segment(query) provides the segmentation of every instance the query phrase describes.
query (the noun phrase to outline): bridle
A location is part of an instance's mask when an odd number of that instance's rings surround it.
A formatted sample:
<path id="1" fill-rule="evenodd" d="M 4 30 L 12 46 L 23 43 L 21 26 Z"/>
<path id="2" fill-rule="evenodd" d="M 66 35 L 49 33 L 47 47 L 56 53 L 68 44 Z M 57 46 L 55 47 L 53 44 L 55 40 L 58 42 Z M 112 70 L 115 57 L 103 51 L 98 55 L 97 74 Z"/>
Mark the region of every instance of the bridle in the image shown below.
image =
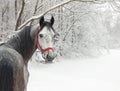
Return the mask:
<path id="1" fill-rule="evenodd" d="M 47 51 L 51 50 L 54 51 L 54 48 L 50 47 L 46 48 L 42 48 L 41 44 L 38 39 L 38 35 L 37 34 L 36 40 L 37 48 L 40 50 L 42 54 Z M 37 30 L 40 30 L 40 27 L 38 27 Z"/>
<path id="2" fill-rule="evenodd" d="M 54 51 L 54 48 L 50 47 L 46 48 L 42 48 L 42 47 L 38 39 L 38 37 L 36 41 L 38 49 L 40 50 L 42 54 L 47 51 L 51 50 Z"/>

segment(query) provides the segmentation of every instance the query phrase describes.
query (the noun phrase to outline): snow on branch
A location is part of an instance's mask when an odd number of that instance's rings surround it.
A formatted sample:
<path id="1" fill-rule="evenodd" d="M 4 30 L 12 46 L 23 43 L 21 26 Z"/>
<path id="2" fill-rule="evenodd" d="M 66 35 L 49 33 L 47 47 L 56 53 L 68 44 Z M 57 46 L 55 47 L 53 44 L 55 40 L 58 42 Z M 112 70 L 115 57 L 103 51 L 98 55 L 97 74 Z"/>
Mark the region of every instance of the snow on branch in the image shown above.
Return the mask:
<path id="1" fill-rule="evenodd" d="M 34 20 L 38 19 L 42 16 L 47 14 L 49 12 L 59 7 L 69 3 L 73 1 L 87 2 L 96 3 L 97 1 L 101 1 L 99 0 L 67 0 L 63 2 L 52 7 L 47 10 L 43 13 L 36 16 L 33 16 L 30 18 L 20 26 L 17 28 L 20 29 L 22 28 L 30 22 Z"/>

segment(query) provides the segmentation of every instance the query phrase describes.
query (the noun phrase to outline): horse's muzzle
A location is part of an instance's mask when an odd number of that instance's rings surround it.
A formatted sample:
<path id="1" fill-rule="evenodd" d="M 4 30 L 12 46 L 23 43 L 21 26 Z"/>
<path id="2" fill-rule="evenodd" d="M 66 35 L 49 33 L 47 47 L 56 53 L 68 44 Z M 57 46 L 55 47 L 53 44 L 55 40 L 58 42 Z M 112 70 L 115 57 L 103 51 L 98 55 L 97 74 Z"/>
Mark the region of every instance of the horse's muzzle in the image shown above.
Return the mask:
<path id="1" fill-rule="evenodd" d="M 52 62 L 53 61 L 55 57 L 52 57 L 48 55 L 47 56 L 45 61 L 48 62 Z"/>
<path id="2" fill-rule="evenodd" d="M 46 57 L 45 61 L 48 62 L 52 62 L 55 58 L 55 57 L 58 55 L 53 52 L 54 51 L 49 51 Z"/>

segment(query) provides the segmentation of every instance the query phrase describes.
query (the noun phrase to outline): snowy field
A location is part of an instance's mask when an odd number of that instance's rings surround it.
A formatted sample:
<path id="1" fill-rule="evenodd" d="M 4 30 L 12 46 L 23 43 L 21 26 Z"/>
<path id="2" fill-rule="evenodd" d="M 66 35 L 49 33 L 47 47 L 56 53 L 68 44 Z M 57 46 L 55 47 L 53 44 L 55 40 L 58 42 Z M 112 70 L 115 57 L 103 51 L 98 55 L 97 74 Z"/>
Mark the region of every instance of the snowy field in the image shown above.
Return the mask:
<path id="1" fill-rule="evenodd" d="M 28 87 L 28 91 L 120 91 L 120 50 L 112 50 L 109 52 L 111 52 L 110 54 L 103 57 L 91 59 L 80 59 L 82 58 L 74 59 L 62 59 L 52 64 L 44 64 L 32 62 L 30 62 L 29 67 L 30 75 Z"/>

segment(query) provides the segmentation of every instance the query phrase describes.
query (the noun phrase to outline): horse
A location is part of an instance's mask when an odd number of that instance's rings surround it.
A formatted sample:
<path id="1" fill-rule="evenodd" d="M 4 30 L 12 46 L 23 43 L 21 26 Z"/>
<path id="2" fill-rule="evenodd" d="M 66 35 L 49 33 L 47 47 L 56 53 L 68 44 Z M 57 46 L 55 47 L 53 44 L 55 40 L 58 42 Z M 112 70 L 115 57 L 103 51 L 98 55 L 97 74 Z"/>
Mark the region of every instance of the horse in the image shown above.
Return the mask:
<path id="1" fill-rule="evenodd" d="M 49 22 L 44 20 L 44 16 L 43 15 L 40 19 L 38 24 L 36 25 L 27 26 L 25 27 L 16 34 L 14 36 L 4 43 L 0 45 L 0 91 L 27 91 L 27 85 L 29 76 L 28 67 L 28 63 L 31 57 L 37 48 L 40 49 L 40 50 L 42 54 L 46 60 L 47 61 L 51 61 L 56 57 L 56 53 L 54 51 L 54 44 L 55 38 L 57 34 L 57 33 L 53 27 L 54 21 L 54 17 L 52 16 Z"/>

